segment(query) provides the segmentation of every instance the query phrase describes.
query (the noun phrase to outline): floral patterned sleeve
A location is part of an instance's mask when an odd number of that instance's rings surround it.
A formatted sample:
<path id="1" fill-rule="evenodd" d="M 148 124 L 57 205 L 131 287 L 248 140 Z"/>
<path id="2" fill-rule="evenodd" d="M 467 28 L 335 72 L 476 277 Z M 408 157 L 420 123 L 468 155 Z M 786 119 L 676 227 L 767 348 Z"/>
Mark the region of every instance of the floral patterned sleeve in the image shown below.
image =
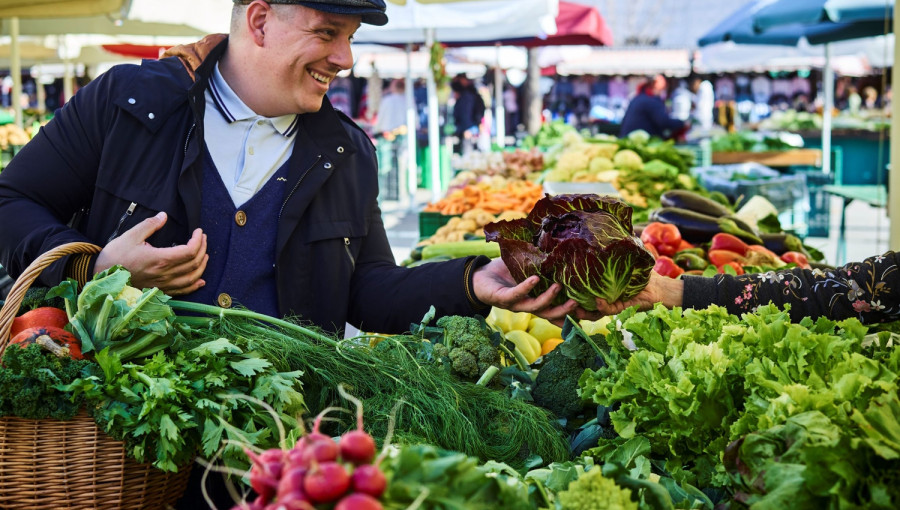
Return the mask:
<path id="1" fill-rule="evenodd" d="M 712 304 L 726 307 L 730 313 L 737 314 L 753 311 L 759 306 L 772 302 L 778 305 L 791 304 L 791 318 L 796 321 L 806 316 L 813 318 L 824 316 L 837 320 L 854 316 L 864 323 L 873 323 L 900 320 L 900 273 L 898 269 L 900 254 L 888 252 L 882 255 L 875 256 L 831 270 L 811 269 L 794 269 L 736 276 L 718 275 L 712 278 L 694 276 L 684 278 L 684 308 L 704 308 Z"/>

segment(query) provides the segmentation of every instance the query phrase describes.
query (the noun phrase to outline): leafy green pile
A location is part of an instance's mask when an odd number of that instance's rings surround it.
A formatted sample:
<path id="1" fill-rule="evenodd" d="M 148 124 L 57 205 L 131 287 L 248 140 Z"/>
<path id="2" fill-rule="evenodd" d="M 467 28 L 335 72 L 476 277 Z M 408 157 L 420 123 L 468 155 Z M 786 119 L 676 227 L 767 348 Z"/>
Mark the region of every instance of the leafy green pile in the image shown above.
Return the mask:
<path id="1" fill-rule="evenodd" d="M 224 438 L 264 448 L 277 446 L 280 439 L 277 432 L 279 426 L 296 427 L 295 416 L 305 409 L 299 381 L 300 372 L 277 372 L 270 362 L 253 352 L 245 352 L 224 337 L 175 353 L 161 352 L 143 361 L 123 364 L 119 357 L 105 350 L 97 354 L 96 360 L 102 370 L 102 375 L 81 378 L 59 389 L 85 399 L 99 426 L 112 437 L 124 441 L 129 455 L 141 462 L 151 462 L 160 469 L 174 471 L 191 462 L 200 449 L 208 459 L 217 453 Z M 249 396 L 267 403 L 275 410 L 282 425 L 276 424 L 275 418 L 242 396 Z M 237 445 L 225 449 L 226 464 L 245 458 Z"/>
<path id="2" fill-rule="evenodd" d="M 68 384 L 77 379 L 99 374 L 99 367 L 90 360 L 76 360 L 69 357 L 58 357 L 50 354 L 39 345 L 33 344 L 24 348 L 14 345 L 6 349 L 3 356 L 3 363 L 0 367 L 0 416 L 11 416 L 29 419 L 53 419 L 68 420 L 75 416 L 84 403 L 84 398 L 71 399 L 71 394 L 58 390 L 55 386 Z"/>
<path id="3" fill-rule="evenodd" d="M 900 466 L 898 434 L 894 405 L 900 371 L 900 347 L 885 342 L 890 333 L 866 337 L 867 329 L 855 319 L 834 322 L 823 318 L 792 324 L 788 312 L 771 305 L 759 307 L 755 313 L 735 317 L 715 305 L 706 310 L 668 310 L 660 305 L 647 313 L 629 309 L 616 316 L 616 329 L 599 342 L 607 366 L 584 374 L 580 382 L 582 394 L 600 405 L 617 406 L 610 418 L 620 438 L 602 439 L 591 454 L 602 457 L 634 437 L 648 440 L 651 458 L 679 483 L 731 489 L 734 483 L 721 461 L 730 442 L 744 438 L 740 466 L 753 465 L 760 480 L 743 472 L 744 489 L 762 497 L 783 492 L 786 486 L 833 505 L 866 506 L 881 501 L 900 502 L 900 485 L 892 483 Z M 811 412 L 820 414 L 809 440 L 795 444 L 783 427 Z M 791 443 L 796 445 L 788 460 L 795 463 L 791 477 L 764 476 L 763 466 L 778 460 Z M 761 446 L 754 433 L 770 439 L 770 446 Z M 771 437 L 781 438 L 781 450 L 772 446 Z M 848 470 L 848 461 L 835 462 L 840 457 L 854 460 L 853 468 Z"/>

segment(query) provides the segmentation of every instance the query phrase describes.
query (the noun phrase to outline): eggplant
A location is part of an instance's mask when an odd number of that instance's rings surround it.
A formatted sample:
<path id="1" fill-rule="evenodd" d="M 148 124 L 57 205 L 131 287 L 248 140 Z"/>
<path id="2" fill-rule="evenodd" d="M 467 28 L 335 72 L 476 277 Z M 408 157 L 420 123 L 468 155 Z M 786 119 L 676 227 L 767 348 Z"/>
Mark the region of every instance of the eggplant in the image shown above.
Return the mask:
<path id="1" fill-rule="evenodd" d="M 789 251 L 794 251 L 806 254 L 807 253 L 800 238 L 792 234 L 783 232 L 781 233 L 764 233 L 759 236 L 762 241 L 763 246 L 773 252 L 779 255 L 783 254 Z"/>
<path id="2" fill-rule="evenodd" d="M 681 233 L 682 238 L 692 243 L 702 243 L 710 241 L 715 234 L 722 232 L 734 235 L 751 244 L 763 244 L 762 240 L 753 232 L 741 229 L 732 219 L 725 217 L 715 217 L 689 210 L 670 207 L 664 207 L 652 211 L 650 217 L 651 221 L 657 221 L 676 225 Z"/>
<path id="3" fill-rule="evenodd" d="M 720 217 L 730 215 L 733 211 L 719 203 L 703 196 L 695 192 L 675 189 L 664 192 L 660 197 L 660 202 L 663 207 L 671 207 L 689 210 L 715 217 Z"/>

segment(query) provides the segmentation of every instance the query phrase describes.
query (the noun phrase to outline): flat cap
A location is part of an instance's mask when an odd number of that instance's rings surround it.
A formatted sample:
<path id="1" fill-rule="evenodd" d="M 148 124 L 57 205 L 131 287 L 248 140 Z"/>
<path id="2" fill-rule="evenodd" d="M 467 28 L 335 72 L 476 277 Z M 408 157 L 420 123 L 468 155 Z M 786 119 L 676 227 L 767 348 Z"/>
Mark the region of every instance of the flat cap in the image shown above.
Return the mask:
<path id="1" fill-rule="evenodd" d="M 271 4 L 287 4 L 302 5 L 306 7 L 326 12 L 338 14 L 355 15 L 361 16 L 361 21 L 368 24 L 380 26 L 385 25 L 388 20 L 385 13 L 386 7 L 384 0 L 264 0 Z M 251 0 L 234 0 L 235 3 L 248 4 Z"/>

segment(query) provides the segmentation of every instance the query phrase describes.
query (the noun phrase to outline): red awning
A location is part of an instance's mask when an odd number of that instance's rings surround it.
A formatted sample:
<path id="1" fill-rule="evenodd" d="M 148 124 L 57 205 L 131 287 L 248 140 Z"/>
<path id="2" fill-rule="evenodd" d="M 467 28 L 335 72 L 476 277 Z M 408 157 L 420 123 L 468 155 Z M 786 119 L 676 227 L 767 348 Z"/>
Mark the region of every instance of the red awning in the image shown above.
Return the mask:
<path id="1" fill-rule="evenodd" d="M 101 46 L 105 50 L 122 56 L 145 59 L 158 59 L 170 46 L 149 45 L 127 44 L 106 44 Z"/>
<path id="2" fill-rule="evenodd" d="M 510 39 L 498 41 L 472 41 L 446 44 L 446 46 L 453 47 L 480 46 L 500 44 L 505 45 L 530 47 L 576 45 L 605 46 L 612 46 L 614 41 L 612 33 L 599 11 L 595 7 L 559 0 L 559 13 L 556 18 L 557 34 L 541 37 Z"/>

